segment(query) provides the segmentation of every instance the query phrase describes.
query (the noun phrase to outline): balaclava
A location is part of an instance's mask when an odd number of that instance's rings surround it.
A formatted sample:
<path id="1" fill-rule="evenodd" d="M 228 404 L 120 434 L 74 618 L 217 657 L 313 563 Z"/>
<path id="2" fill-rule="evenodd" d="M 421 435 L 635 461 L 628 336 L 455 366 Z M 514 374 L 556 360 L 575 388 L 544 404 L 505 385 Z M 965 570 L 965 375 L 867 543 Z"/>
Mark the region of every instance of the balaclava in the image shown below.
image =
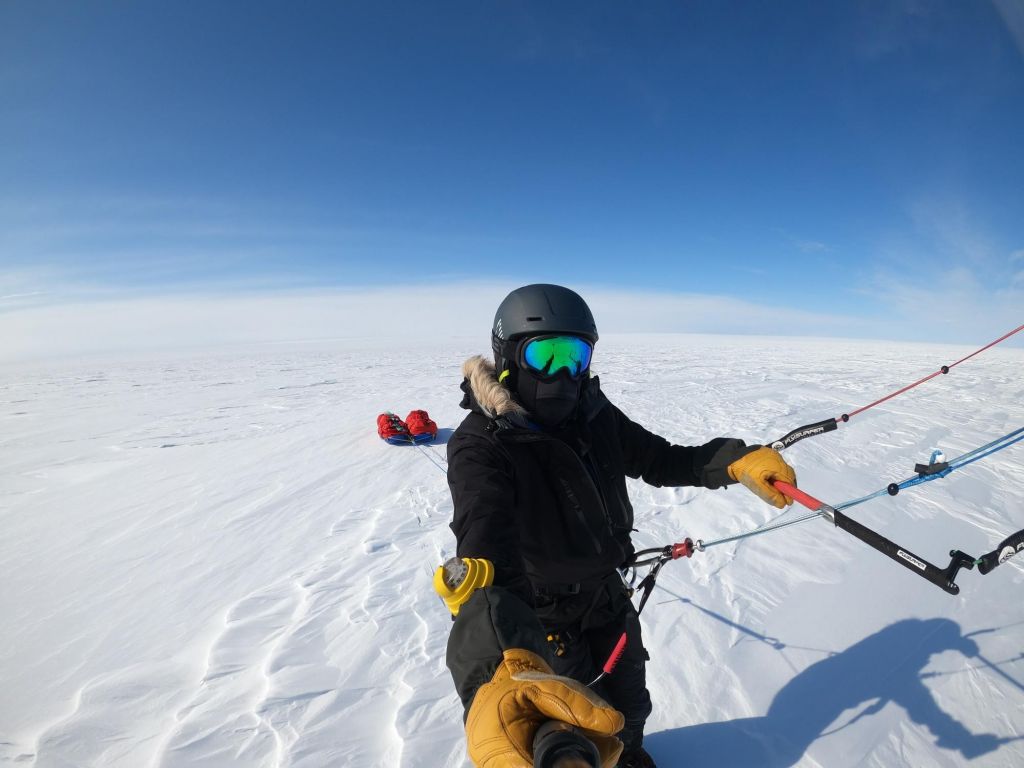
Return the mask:
<path id="1" fill-rule="evenodd" d="M 520 369 L 516 371 L 513 391 L 517 399 L 530 414 L 535 422 L 545 428 L 560 428 L 574 415 L 578 406 L 582 388 L 582 376 L 574 379 L 565 370 L 552 379 L 546 380 L 537 377 L 528 371 Z"/>

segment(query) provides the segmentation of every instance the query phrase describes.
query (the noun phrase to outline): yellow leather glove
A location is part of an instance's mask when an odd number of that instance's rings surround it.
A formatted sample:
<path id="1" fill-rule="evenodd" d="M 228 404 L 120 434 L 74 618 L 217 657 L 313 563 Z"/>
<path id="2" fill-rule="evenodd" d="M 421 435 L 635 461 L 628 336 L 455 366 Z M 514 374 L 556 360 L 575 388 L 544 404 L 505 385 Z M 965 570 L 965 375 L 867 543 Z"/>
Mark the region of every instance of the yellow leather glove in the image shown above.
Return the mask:
<path id="1" fill-rule="evenodd" d="M 615 736 L 624 726 L 623 715 L 579 682 L 554 675 L 545 661 L 534 653 L 521 649 L 507 649 L 491 681 L 478 689 L 466 719 L 467 746 L 470 758 L 478 768 L 533 768 L 533 738 L 543 722 L 554 719 L 576 726 L 595 744 L 601 757 L 601 768 L 614 768 L 624 746 Z"/>
<path id="2" fill-rule="evenodd" d="M 781 509 L 793 502 L 792 498 L 784 495 L 770 484 L 772 480 L 780 480 L 796 486 L 796 473 L 776 450 L 763 446 L 735 461 L 727 467 L 727 472 L 732 479 L 739 482 L 766 502 Z"/>

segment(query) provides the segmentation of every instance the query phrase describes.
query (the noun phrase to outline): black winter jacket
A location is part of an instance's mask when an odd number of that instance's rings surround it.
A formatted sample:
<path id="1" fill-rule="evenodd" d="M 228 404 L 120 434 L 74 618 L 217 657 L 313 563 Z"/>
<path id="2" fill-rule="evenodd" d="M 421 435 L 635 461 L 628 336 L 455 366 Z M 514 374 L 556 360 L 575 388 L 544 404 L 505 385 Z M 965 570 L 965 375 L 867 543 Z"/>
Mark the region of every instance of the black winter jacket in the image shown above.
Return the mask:
<path id="1" fill-rule="evenodd" d="M 701 486 L 714 489 L 732 483 L 725 470 L 728 464 L 752 450 L 739 439 L 719 438 L 697 447 L 675 446 L 627 418 L 601 391 L 598 378 L 586 380 L 577 417 L 570 428 L 557 436 L 537 428 L 496 378 L 493 364 L 478 356 L 464 364 L 463 406 L 471 411 L 448 442 L 448 479 L 454 503 L 453 529 L 459 556 L 485 558 L 495 563 L 495 585 L 530 605 L 538 593 L 586 589 L 603 581 L 632 554 L 633 510 L 627 494 L 625 477 L 640 478 L 654 486 Z M 467 707 L 477 684 L 487 681 L 500 660 L 500 651 L 481 668 L 483 642 L 475 648 L 461 646 L 484 637 L 497 638 L 493 623 L 474 630 L 471 617 L 493 617 L 494 610 L 461 610 L 449 642 L 448 662 Z"/>
<path id="2" fill-rule="evenodd" d="M 731 483 L 726 472 L 727 465 L 750 450 L 740 440 L 719 438 L 697 447 L 675 446 L 627 418 L 601 391 L 597 377 L 586 381 L 577 418 L 569 430 L 556 436 L 534 426 L 494 378 L 493 367 L 480 357 L 467 361 L 463 405 L 471 411 L 448 442 L 448 479 L 454 503 L 453 530 L 458 541 L 457 555 L 487 558 L 496 564 L 496 582 L 515 587 L 596 583 L 632 555 L 633 510 L 627 494 L 626 477 L 639 478 L 654 486 L 701 486 L 713 489 Z M 481 379 L 492 381 L 498 390 L 478 385 Z"/>

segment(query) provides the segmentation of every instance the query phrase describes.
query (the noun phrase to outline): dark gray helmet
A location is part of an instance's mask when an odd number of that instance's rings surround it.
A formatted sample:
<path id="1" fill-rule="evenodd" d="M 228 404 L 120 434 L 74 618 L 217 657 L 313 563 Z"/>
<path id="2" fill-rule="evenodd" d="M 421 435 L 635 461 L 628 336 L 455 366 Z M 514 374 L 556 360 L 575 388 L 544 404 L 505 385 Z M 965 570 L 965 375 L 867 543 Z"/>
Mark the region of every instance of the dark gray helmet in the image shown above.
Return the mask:
<path id="1" fill-rule="evenodd" d="M 508 383 L 515 389 L 516 375 L 514 361 L 517 340 L 529 336 L 552 334 L 577 335 L 596 343 L 598 334 L 593 315 L 584 300 L 575 292 L 565 287 L 549 284 L 532 284 L 513 290 L 499 305 L 492 328 L 492 347 L 496 369 L 500 372 L 508 372 L 512 377 Z"/>
<path id="2" fill-rule="evenodd" d="M 514 290 L 502 301 L 497 310 L 492 329 L 493 342 L 498 343 L 522 337 L 553 333 L 577 335 L 594 342 L 598 341 L 598 333 L 592 313 L 583 299 L 575 292 L 565 287 L 549 284 L 532 284 Z"/>

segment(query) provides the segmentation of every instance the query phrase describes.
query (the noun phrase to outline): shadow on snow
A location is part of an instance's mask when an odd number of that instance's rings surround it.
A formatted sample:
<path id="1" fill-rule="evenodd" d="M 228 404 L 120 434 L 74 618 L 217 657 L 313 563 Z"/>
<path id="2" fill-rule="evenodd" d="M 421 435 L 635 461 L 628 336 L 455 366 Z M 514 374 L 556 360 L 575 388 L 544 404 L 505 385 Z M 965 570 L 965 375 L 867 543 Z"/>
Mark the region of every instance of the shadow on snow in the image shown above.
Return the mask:
<path id="1" fill-rule="evenodd" d="M 778 692 L 764 716 L 689 726 L 648 735 L 644 745 L 663 763 L 671 756 L 685 756 L 685 765 L 713 765 L 717 768 L 746 768 L 757 765 L 766 768 L 782 768 L 795 765 L 817 739 L 838 731 L 892 703 L 901 706 L 912 721 L 928 729 L 940 748 L 957 751 L 966 759 L 976 758 L 1020 737 L 1002 738 L 992 734 L 974 734 L 939 707 L 923 680 L 928 675 L 921 673 L 933 655 L 953 650 L 984 661 L 976 642 L 962 634 L 959 624 L 947 619 L 911 619 L 897 622 L 800 672 Z M 826 729 L 845 711 L 868 705 L 848 722 L 826 733 Z M 773 638 L 762 637 L 744 627 L 744 631 L 780 649 L 784 646 Z"/>

